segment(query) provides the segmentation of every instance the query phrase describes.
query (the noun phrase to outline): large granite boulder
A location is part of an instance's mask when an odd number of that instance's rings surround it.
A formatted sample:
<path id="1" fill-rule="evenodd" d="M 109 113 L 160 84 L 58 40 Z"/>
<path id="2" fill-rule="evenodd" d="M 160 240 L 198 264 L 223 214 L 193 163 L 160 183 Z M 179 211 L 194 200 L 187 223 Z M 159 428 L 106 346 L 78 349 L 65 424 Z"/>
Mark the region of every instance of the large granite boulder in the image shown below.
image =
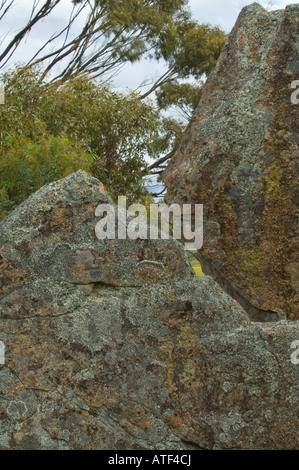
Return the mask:
<path id="1" fill-rule="evenodd" d="M 203 248 L 198 254 L 205 273 L 213 276 L 231 296 L 237 299 L 254 319 L 277 318 L 277 312 L 284 312 L 289 319 L 299 319 L 299 300 L 298 215 L 299 107 L 295 83 L 299 78 L 299 4 L 291 5 L 284 10 L 268 12 L 255 3 L 243 9 L 214 70 L 209 77 L 204 87 L 201 101 L 186 132 L 181 145 L 164 174 L 167 191 L 167 202 L 204 204 L 205 240 Z"/>
<path id="2" fill-rule="evenodd" d="M 119 240 L 98 240 L 95 235 L 95 227 L 98 221 L 94 211 L 99 203 L 111 203 L 100 182 L 81 171 L 63 180 L 43 188 L 29 198 L 0 224 L 1 281 L 0 302 L 0 340 L 5 346 L 5 363 L 0 366 L 0 449 L 159 449 L 298 449 L 299 367 L 291 358 L 293 342 L 299 339 L 299 323 L 283 321 L 276 323 L 252 323 L 240 305 L 221 290 L 218 284 L 210 277 L 195 278 L 180 245 L 173 241 Z"/>

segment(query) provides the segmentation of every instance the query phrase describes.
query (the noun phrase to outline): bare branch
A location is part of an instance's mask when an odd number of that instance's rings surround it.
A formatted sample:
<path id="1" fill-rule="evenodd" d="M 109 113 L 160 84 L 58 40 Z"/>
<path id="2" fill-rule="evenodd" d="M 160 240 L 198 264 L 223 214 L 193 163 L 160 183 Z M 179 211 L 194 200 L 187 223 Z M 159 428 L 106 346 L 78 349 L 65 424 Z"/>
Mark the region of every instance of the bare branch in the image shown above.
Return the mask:
<path id="1" fill-rule="evenodd" d="M 164 84 L 168 82 L 177 78 L 176 75 L 176 70 L 175 66 L 172 66 L 166 73 L 161 76 L 147 92 L 142 95 L 140 95 L 139 99 L 143 100 L 151 94 L 158 88 Z"/>
<path id="2" fill-rule="evenodd" d="M 175 154 L 175 150 L 173 150 L 165 156 L 161 158 L 148 167 L 147 168 L 148 171 L 150 171 L 154 169 L 159 168 L 162 163 L 164 163 L 170 159 Z"/>
<path id="3" fill-rule="evenodd" d="M 0 22 L 2 20 L 4 16 L 5 16 L 12 5 L 14 0 L 11 0 L 9 4 L 7 6 L 7 0 L 2 0 L 0 7 L 0 12 L 2 11 L 0 18 Z"/>
<path id="4" fill-rule="evenodd" d="M 159 193 L 151 193 L 151 196 L 156 198 L 157 197 L 158 197 L 163 195 L 164 192 L 165 194 L 166 188 L 165 188 Z"/>
<path id="5" fill-rule="evenodd" d="M 43 5 L 35 15 L 33 16 L 36 5 L 35 1 L 32 8 L 31 16 L 30 14 L 30 19 L 24 28 L 19 31 L 5 49 L 0 55 L 0 69 L 4 66 L 11 57 L 24 38 L 32 28 L 36 24 L 42 19 L 49 15 L 53 10 L 60 2 L 62 0 L 46 0 Z M 10 7 L 13 2 L 11 2 L 8 7 Z"/>

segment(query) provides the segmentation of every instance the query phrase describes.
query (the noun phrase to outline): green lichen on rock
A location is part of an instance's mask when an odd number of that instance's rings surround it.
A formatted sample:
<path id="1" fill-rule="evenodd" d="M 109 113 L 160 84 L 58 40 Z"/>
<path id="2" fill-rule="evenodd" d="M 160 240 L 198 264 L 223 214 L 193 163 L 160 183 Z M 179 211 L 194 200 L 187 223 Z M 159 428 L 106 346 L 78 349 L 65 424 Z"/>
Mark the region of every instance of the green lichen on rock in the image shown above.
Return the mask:
<path id="1" fill-rule="evenodd" d="M 274 163 L 272 167 L 270 169 L 268 175 L 265 179 L 267 184 L 266 189 L 266 199 L 269 199 L 273 193 L 279 190 L 280 189 L 281 175 L 277 165 Z"/>
<path id="2" fill-rule="evenodd" d="M 240 262 L 240 266 L 244 269 L 245 275 L 250 279 L 250 283 L 252 288 L 261 287 L 262 283 L 261 274 L 261 255 L 257 247 L 253 247 L 251 250 L 247 251 L 242 250 L 238 250 L 238 254 L 241 258 Z"/>

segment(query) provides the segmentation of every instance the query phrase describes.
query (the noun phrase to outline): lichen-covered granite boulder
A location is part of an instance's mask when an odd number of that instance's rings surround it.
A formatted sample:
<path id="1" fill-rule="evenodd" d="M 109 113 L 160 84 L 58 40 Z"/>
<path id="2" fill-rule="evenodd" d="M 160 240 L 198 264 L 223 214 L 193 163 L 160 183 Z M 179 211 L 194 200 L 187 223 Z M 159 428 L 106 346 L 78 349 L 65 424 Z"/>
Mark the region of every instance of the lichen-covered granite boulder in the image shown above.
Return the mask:
<path id="1" fill-rule="evenodd" d="M 204 87 L 201 101 L 186 132 L 181 145 L 164 174 L 165 184 L 167 188 L 167 202 L 204 204 L 204 247 L 198 254 L 205 273 L 213 276 L 231 296 L 237 299 L 254 319 L 277 318 L 276 312 L 284 312 L 289 319 L 299 319 L 299 241 L 298 218 L 299 188 L 298 183 L 299 163 L 299 105 L 291 97 L 295 92 L 293 82 L 299 80 L 299 4 L 290 5 L 284 10 L 268 12 L 255 3 L 243 9 L 214 70 L 209 77 Z"/>
<path id="2" fill-rule="evenodd" d="M 299 366 L 291 363 L 292 343 L 299 339 L 299 323 L 283 321 L 276 323 L 252 323 L 238 303 L 223 292 L 211 277 L 195 278 L 181 247 L 175 241 L 113 240 L 99 241 L 95 235 L 95 209 L 100 202 L 111 202 L 99 181 L 80 171 L 59 182 L 46 186 L 30 197 L 0 224 L 0 280 L 0 340 L 6 345 L 5 364 L 0 365 L 0 449 L 121 449 L 299 449 L 298 422 L 299 398 Z"/>

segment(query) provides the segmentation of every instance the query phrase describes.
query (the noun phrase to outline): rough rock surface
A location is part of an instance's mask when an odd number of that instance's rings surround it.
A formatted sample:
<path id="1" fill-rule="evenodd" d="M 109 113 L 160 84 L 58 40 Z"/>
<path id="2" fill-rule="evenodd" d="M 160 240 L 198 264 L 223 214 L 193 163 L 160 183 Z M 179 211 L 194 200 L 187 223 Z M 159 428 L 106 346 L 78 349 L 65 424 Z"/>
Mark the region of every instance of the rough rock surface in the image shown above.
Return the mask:
<path id="1" fill-rule="evenodd" d="M 299 365 L 291 364 L 292 342 L 299 339 L 299 323 L 283 321 L 276 323 L 251 323 L 245 311 L 209 277 L 195 278 L 179 245 L 173 241 L 99 241 L 95 236 L 95 209 L 100 202 L 110 202 L 103 187 L 97 180 L 81 171 L 63 180 L 45 187 L 33 195 L 0 224 L 0 245 L 1 249 L 0 338 L 6 346 L 5 364 L 0 366 L 0 449 L 7 449 L 237 449 L 299 449 L 298 422 L 299 398 Z"/>
<path id="2" fill-rule="evenodd" d="M 211 275 L 256 319 L 265 319 L 273 312 L 282 310 L 289 319 L 299 319 L 299 280 L 298 217 L 299 105 L 291 103 L 291 96 L 295 90 L 291 88 L 291 83 L 299 79 L 299 4 L 290 5 L 284 10 L 268 12 L 255 3 L 243 9 L 232 32 L 215 69 L 209 77 L 204 89 L 201 101 L 187 130 L 180 148 L 165 172 L 165 183 L 167 187 L 167 202 L 204 204 L 205 238 L 203 249 L 198 252 L 205 273 Z"/>

